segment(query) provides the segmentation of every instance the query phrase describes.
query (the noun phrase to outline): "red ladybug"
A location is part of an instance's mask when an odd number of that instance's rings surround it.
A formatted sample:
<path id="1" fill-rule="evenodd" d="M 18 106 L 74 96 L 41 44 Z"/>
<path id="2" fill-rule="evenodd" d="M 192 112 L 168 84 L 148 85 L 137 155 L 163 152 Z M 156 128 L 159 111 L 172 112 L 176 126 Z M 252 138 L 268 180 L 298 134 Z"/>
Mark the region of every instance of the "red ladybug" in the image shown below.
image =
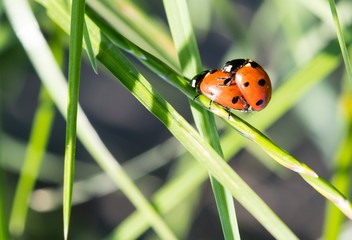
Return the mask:
<path id="1" fill-rule="evenodd" d="M 235 59 L 225 63 L 221 70 L 207 70 L 195 76 L 191 81 L 191 86 L 197 90 L 197 92 L 203 94 L 212 100 L 210 104 L 214 101 L 226 108 L 230 108 L 245 111 L 260 111 L 267 105 L 271 97 L 271 85 L 270 78 L 261 66 L 252 60 L 248 59 Z"/>
<path id="2" fill-rule="evenodd" d="M 212 100 L 210 103 L 209 108 L 213 101 L 222 106 L 228 108 L 246 111 L 249 107 L 248 103 L 244 100 L 243 96 L 235 81 L 231 81 L 231 73 L 220 71 L 222 70 L 206 70 L 199 74 L 194 77 L 191 82 L 191 86 L 196 89 L 198 93 L 201 93 L 207 97 Z"/>
<path id="3" fill-rule="evenodd" d="M 266 107 L 270 100 L 272 90 L 270 78 L 263 68 L 259 64 L 254 61 L 250 59 L 235 59 L 225 63 L 221 70 L 225 72 L 231 73 L 232 78 L 231 83 L 234 79 L 242 93 L 244 98 L 251 108 L 250 110 L 259 111 Z"/>

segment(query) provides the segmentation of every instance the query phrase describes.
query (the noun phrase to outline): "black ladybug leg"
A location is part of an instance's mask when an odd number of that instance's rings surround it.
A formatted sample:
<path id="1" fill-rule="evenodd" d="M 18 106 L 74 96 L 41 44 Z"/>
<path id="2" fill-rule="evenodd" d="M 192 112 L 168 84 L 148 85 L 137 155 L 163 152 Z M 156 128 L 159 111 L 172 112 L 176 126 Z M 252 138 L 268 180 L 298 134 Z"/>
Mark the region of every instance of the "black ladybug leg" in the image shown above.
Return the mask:
<path id="1" fill-rule="evenodd" d="M 213 100 L 210 100 L 208 108 L 210 111 L 211 107 L 212 103 L 213 103 Z"/>
<path id="2" fill-rule="evenodd" d="M 231 115 L 231 113 L 230 108 L 226 107 L 225 108 L 225 109 L 228 113 L 228 121 L 230 119 Z"/>
<path id="3" fill-rule="evenodd" d="M 197 94 L 193 99 L 195 101 L 200 95 L 201 94 Z"/>
<path id="4" fill-rule="evenodd" d="M 230 86 L 234 80 L 234 76 L 235 74 L 236 73 L 232 72 L 229 77 L 223 78 L 217 78 L 217 80 L 223 80 L 223 83 L 221 84 L 216 85 L 221 87 L 222 85 L 223 87 Z"/>

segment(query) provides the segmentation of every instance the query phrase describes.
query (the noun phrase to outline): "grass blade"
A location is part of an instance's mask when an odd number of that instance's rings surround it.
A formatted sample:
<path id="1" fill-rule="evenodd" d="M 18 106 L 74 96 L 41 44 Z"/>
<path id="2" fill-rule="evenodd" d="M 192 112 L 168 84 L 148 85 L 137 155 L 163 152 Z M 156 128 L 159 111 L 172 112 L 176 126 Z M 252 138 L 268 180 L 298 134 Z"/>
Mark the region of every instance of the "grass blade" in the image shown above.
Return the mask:
<path id="1" fill-rule="evenodd" d="M 64 168 L 63 216 L 64 232 L 64 238 L 67 240 L 70 221 L 72 196 L 72 189 L 74 178 L 74 169 L 75 159 L 76 141 L 77 121 L 78 101 L 79 97 L 80 75 L 82 51 L 82 47 L 84 23 L 85 5 L 85 0 L 73 0 L 72 3 L 71 17 L 70 38 L 69 59 L 68 82 L 68 103 L 67 114 L 66 137 L 65 159 Z"/>
<path id="2" fill-rule="evenodd" d="M 202 71 L 200 58 L 195 37 L 190 20 L 189 13 L 186 1 L 181 0 L 177 1 L 164 0 L 164 5 L 171 31 L 178 54 L 181 67 L 184 75 L 190 78 L 198 73 Z M 211 182 L 218 210 L 225 239 L 240 239 L 239 231 L 235 214 L 234 202 L 231 193 L 224 188 L 215 178 L 210 175 Z M 214 118 L 215 117 L 199 106 L 195 105 L 192 100 L 191 107 L 193 116 L 198 129 L 202 136 L 209 142 L 219 155 L 223 157 L 222 149 L 221 148 Z"/>
<path id="3" fill-rule="evenodd" d="M 343 35 L 341 27 L 334 0 L 329 0 L 330 7 L 333 19 L 334 20 L 335 28 L 337 32 L 337 36 L 341 50 L 342 55 L 344 60 L 346 70 L 348 78 L 350 82 L 351 85 L 352 83 L 352 66 L 349 54 L 348 53 L 345 40 L 344 39 L 344 35 Z"/>
<path id="4" fill-rule="evenodd" d="M 16 191 L 12 208 L 9 225 L 10 233 L 14 236 L 18 237 L 22 235 L 24 230 L 28 208 L 28 203 L 42 163 L 43 157 L 50 134 L 54 116 L 54 112 L 55 112 L 53 103 L 45 88 L 42 87 L 40 95 L 40 100 L 38 108 L 35 115 L 31 134 L 25 157 L 24 163 L 22 169 L 21 174 Z"/>

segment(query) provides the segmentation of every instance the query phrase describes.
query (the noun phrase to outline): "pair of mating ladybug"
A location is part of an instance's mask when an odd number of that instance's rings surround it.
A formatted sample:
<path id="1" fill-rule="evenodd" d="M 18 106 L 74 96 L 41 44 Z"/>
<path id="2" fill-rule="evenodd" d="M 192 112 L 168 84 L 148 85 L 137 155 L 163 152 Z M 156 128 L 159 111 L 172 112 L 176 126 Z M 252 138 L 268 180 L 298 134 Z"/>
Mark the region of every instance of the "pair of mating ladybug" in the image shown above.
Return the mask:
<path id="1" fill-rule="evenodd" d="M 268 75 L 260 65 L 254 61 L 249 59 L 237 59 L 226 62 L 225 64 L 221 69 L 209 70 L 204 71 L 192 78 L 190 83 L 192 87 L 196 89 L 197 93 L 202 94 L 209 98 L 211 101 L 209 107 L 209 109 L 213 101 L 214 102 L 228 109 L 234 109 L 244 111 L 261 111 L 268 103 L 270 101 L 272 89 L 270 79 Z"/>

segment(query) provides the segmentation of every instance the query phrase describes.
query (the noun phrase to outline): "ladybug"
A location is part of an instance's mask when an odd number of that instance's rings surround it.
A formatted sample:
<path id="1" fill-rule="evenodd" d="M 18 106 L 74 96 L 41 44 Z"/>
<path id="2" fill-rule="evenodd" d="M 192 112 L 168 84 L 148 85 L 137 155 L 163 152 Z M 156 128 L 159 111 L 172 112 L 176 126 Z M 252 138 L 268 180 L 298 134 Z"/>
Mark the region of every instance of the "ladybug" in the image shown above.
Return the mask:
<path id="1" fill-rule="evenodd" d="M 251 110 L 259 111 L 266 107 L 269 102 L 271 98 L 272 87 L 270 79 L 268 75 L 265 71 L 259 64 L 254 61 L 250 59 L 235 59 L 225 63 L 221 70 L 225 72 L 231 73 L 232 78 L 229 82 L 235 81 L 247 103 L 250 105 Z"/>
<path id="2" fill-rule="evenodd" d="M 230 109 L 230 108 L 245 111 L 260 111 L 267 105 L 271 97 L 271 85 L 270 78 L 261 66 L 253 60 L 247 59 L 236 59 L 226 62 L 225 65 L 219 70 L 206 70 L 192 78 L 191 85 L 199 93 L 201 93 L 211 100 L 210 105 L 215 102 L 224 107 Z"/>
<path id="3" fill-rule="evenodd" d="M 197 90 L 197 93 L 201 93 L 207 97 L 211 100 L 209 107 L 209 109 L 213 101 L 220 105 L 226 108 L 230 108 L 238 110 L 242 110 L 246 111 L 250 107 L 243 97 L 243 96 L 235 81 L 231 81 L 231 73 L 225 72 L 221 70 L 206 70 L 199 74 L 194 77 L 191 81 L 191 86 Z"/>

